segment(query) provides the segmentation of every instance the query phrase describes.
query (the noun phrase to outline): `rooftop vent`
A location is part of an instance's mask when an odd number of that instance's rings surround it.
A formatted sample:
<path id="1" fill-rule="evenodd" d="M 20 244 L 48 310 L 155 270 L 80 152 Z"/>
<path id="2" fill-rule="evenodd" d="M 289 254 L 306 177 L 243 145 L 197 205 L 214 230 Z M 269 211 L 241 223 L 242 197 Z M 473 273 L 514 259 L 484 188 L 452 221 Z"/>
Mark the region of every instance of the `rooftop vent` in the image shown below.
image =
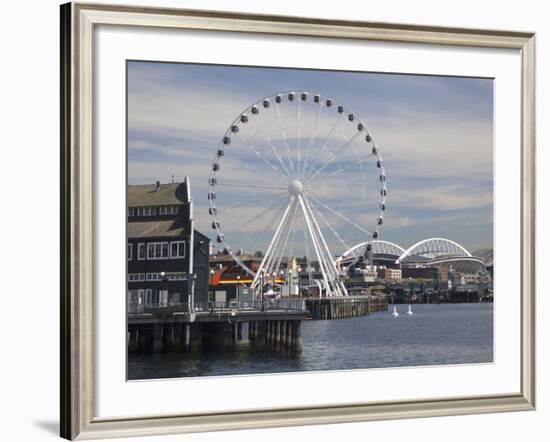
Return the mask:
<path id="1" fill-rule="evenodd" d="M 160 188 L 160 181 L 156 181 L 156 192 L 159 192 Z"/>

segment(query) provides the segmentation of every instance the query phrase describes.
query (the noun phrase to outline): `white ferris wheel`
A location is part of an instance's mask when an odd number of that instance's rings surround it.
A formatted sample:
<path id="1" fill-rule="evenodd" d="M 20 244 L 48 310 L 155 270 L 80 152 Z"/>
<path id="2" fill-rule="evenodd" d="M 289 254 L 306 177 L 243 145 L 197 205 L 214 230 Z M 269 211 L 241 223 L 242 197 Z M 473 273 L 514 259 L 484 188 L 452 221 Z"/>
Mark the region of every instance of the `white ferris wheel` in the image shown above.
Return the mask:
<path id="1" fill-rule="evenodd" d="M 354 113 L 338 101 L 315 92 L 287 91 L 262 98 L 240 112 L 224 133 L 213 158 L 209 180 L 209 212 L 217 241 L 253 279 L 252 287 L 257 295 L 271 276 L 281 284 L 290 283 L 294 271 L 309 287 L 318 286 L 322 296 L 346 296 L 347 292 L 342 279 L 342 269 L 337 266 L 336 257 L 353 244 L 378 238 L 386 207 L 387 179 L 380 151 L 365 123 Z M 261 256 L 261 263 L 251 266 L 243 258 L 243 249 Z"/>

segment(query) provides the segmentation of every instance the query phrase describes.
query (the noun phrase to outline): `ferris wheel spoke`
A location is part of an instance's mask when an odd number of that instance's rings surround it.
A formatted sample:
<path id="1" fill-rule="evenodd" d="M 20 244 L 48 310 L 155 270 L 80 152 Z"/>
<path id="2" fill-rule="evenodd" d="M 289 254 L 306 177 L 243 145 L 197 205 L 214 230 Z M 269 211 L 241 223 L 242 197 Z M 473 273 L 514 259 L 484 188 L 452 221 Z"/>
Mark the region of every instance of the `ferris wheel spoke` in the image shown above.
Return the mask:
<path id="1" fill-rule="evenodd" d="M 230 236 L 231 235 L 240 231 L 245 227 L 249 225 L 260 218 L 261 218 L 268 213 L 275 207 L 281 204 L 282 200 L 286 198 L 286 195 L 282 195 L 281 197 L 277 198 L 275 202 L 248 220 L 232 231 L 230 232 Z"/>
<path id="2" fill-rule="evenodd" d="M 282 170 L 270 161 L 263 156 L 254 146 L 254 145 L 249 142 L 243 137 L 239 134 L 236 135 L 241 141 L 244 144 L 248 147 L 261 159 L 275 171 L 283 175 L 289 176 L 285 166 L 280 160 L 280 157 L 275 153 L 276 157 L 279 161 L 283 169 Z M 273 149 L 273 148 L 270 144 L 270 148 Z"/>
<path id="3" fill-rule="evenodd" d="M 287 177 L 291 177 L 291 173 L 282 160 L 282 159 L 278 153 L 276 148 L 273 144 L 268 134 L 264 128 L 262 123 L 260 121 L 256 116 L 257 115 L 252 114 L 254 120 L 261 132 L 263 137 L 267 143 L 276 159 L 277 159 Z"/>
<path id="4" fill-rule="evenodd" d="M 276 174 L 272 171 L 268 169 L 261 169 L 258 167 L 253 168 L 242 162 L 237 165 L 241 168 L 243 168 L 251 172 L 264 180 L 267 178 L 274 179 L 272 180 L 276 181 L 281 184 L 286 185 L 288 180 L 285 180 L 280 177 L 280 174 Z"/>
<path id="5" fill-rule="evenodd" d="M 264 209 L 259 213 L 254 216 L 229 233 L 229 236 L 242 231 L 244 232 L 244 228 L 251 225 L 254 222 L 262 218 L 270 212 L 274 210 L 277 206 L 280 206 L 284 198 L 286 198 L 286 194 L 279 198 L 272 204 L 268 207 Z M 252 242 L 255 246 L 256 243 L 253 240 Z M 276 217 L 277 212 L 276 210 L 275 215 Z M 281 207 L 279 207 L 280 211 Z"/>
<path id="6" fill-rule="evenodd" d="M 362 132 L 360 131 L 355 132 L 353 137 L 349 137 L 340 130 L 340 128 L 337 128 L 336 133 L 345 141 L 337 148 L 343 147 L 339 152 L 340 154 L 344 153 L 344 152 L 347 147 L 351 147 L 354 154 L 355 159 L 357 160 L 359 159 L 356 153 L 355 144 L 355 138 Z M 334 165 L 340 169 L 349 166 L 342 166 L 342 160 L 338 160 L 330 151 L 329 153 L 332 157 L 328 159 L 334 158 L 336 161 Z M 310 168 L 315 175 L 318 171 L 318 169 L 312 166 Z M 366 158 L 370 158 L 375 155 L 372 153 Z M 350 167 L 356 164 L 351 164 Z M 323 166 L 321 165 L 319 169 Z"/>
<path id="7" fill-rule="evenodd" d="M 329 133 L 321 146 L 320 151 L 316 155 L 319 159 L 326 147 L 336 132 L 336 129 L 343 119 L 344 114 L 342 112 L 332 127 Z"/>
<path id="8" fill-rule="evenodd" d="M 307 150 L 304 156 L 304 160 L 301 165 L 300 172 L 302 177 L 307 169 L 306 166 L 309 159 L 310 154 L 313 141 L 316 137 L 318 128 L 318 124 L 319 120 L 323 107 L 322 101 L 318 106 L 314 121 L 313 130 L 311 135 L 309 139 Z"/>
<path id="9" fill-rule="evenodd" d="M 359 157 L 356 150 L 354 146 L 352 145 L 351 147 L 356 161 L 353 165 L 359 165 L 359 168 L 363 184 L 362 187 L 362 198 L 364 202 L 366 200 L 367 180 L 362 162 L 358 162 L 358 157 Z"/>
<path id="10" fill-rule="evenodd" d="M 331 195 L 319 193 L 322 189 L 321 187 L 307 187 L 306 189 L 307 195 L 312 195 L 323 201 L 333 201 L 337 203 L 343 204 L 345 199 L 349 194 L 342 193 Z M 377 198 L 366 202 L 362 203 L 362 207 L 370 207 L 368 206 L 379 204 L 380 200 Z M 353 186 L 348 190 L 351 192 L 356 192 L 357 186 L 352 183 L 345 183 Z M 378 181 L 374 180 L 370 181 L 369 179 L 366 184 L 378 184 Z M 327 184 L 323 187 L 335 186 L 335 183 Z M 342 190 L 345 191 L 348 187 L 342 187 Z M 348 205 L 356 207 L 356 204 L 352 204 Z M 376 196 L 374 194 L 373 198 Z"/>
<path id="11" fill-rule="evenodd" d="M 333 187 L 337 184 L 333 181 L 326 180 L 328 181 L 324 184 L 320 185 L 316 185 L 312 188 L 311 184 L 306 187 L 306 190 L 321 197 L 324 196 L 319 194 L 319 190 L 320 191 L 328 187 Z M 370 180 L 368 180 L 364 179 L 362 188 L 366 189 L 368 183 L 369 184 L 378 184 L 379 182 L 380 181 L 374 179 Z M 352 183 L 353 185 L 353 189 L 357 189 L 357 186 Z M 329 179 L 332 175 L 328 175 Z"/>
<path id="12" fill-rule="evenodd" d="M 280 187 L 264 185 L 247 184 L 241 183 L 235 183 L 217 182 L 216 187 L 220 186 L 224 187 L 241 188 L 251 189 L 270 190 L 284 191 L 288 189 L 285 187 Z"/>
<path id="13" fill-rule="evenodd" d="M 371 233 L 348 218 L 337 211 L 331 208 L 310 194 L 309 198 L 318 204 L 342 219 L 348 222 L 348 223 L 364 233 L 370 236 L 372 234 Z"/>
<path id="14" fill-rule="evenodd" d="M 307 179 L 306 184 L 311 183 L 316 176 L 318 175 L 332 163 L 339 153 L 340 153 L 346 148 L 354 142 L 361 132 L 357 131 L 352 137 L 342 144 L 332 153 L 330 153 L 330 158 L 326 161 L 321 166 L 316 172 Z"/>
<path id="15" fill-rule="evenodd" d="M 260 202 L 265 200 L 267 196 L 263 195 L 262 197 L 249 201 L 232 206 L 221 210 L 217 212 L 217 216 L 227 213 L 236 209 L 246 207 Z M 281 192 L 282 196 L 283 192 Z"/>
<path id="16" fill-rule="evenodd" d="M 273 228 L 276 221 L 281 215 L 286 206 L 282 205 L 278 210 L 274 211 L 273 215 L 268 221 L 259 231 L 262 232 L 271 231 Z M 251 239 L 249 235 L 247 235 L 249 242 L 252 247 L 252 249 L 257 251 L 261 249 L 260 245 L 261 237 L 257 237 L 255 240 Z M 269 213 L 269 211 L 264 214 Z M 273 210 L 273 206 L 271 209 Z"/>
<path id="17" fill-rule="evenodd" d="M 296 155 L 295 166 L 296 176 L 298 176 L 299 169 L 299 165 L 301 161 L 301 155 L 300 151 L 301 147 L 301 128 L 300 124 L 301 120 L 301 101 L 297 99 L 296 127 Z"/>
<path id="18" fill-rule="evenodd" d="M 333 227 L 327 220 L 323 215 L 321 211 L 317 212 L 321 219 L 333 234 L 340 242 L 344 247 L 344 250 L 349 250 L 351 247 L 347 244 Z"/>
<path id="19" fill-rule="evenodd" d="M 289 168 L 292 169 L 292 165 L 293 163 L 291 157 L 290 148 L 288 144 L 287 136 L 281 112 L 280 113 L 279 103 L 276 102 L 274 107 L 275 109 L 278 121 L 279 127 L 280 128 L 283 140 L 283 144 L 285 148 L 288 164 Z"/>

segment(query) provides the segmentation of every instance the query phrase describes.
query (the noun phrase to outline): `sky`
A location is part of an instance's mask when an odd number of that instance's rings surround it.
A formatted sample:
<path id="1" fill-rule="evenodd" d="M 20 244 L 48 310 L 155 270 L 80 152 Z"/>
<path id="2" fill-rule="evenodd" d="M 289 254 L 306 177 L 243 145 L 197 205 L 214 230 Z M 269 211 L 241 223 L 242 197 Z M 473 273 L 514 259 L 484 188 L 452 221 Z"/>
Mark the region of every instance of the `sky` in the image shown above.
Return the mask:
<path id="1" fill-rule="evenodd" d="M 265 248 L 274 233 L 288 197 L 285 169 L 289 175 L 303 173 L 304 184 L 311 177 L 311 200 L 330 249 L 336 254 L 357 243 L 369 239 L 364 231 L 373 232 L 378 218 L 381 185 L 375 157 L 367 158 L 372 146 L 355 129 L 360 120 L 372 136 L 383 161 L 388 189 L 383 225 L 379 227 L 379 238 L 407 247 L 425 238 L 442 237 L 458 242 L 471 251 L 493 246 L 493 82 L 487 79 L 351 72 L 130 61 L 128 67 L 128 184 L 145 184 L 190 178 L 195 210 L 196 228 L 215 239 L 208 210 L 208 179 L 219 148 L 224 149 L 215 202 L 226 239 L 233 249 Z M 259 113 L 231 137 L 232 145 L 219 145 L 233 121 L 248 107 L 264 97 L 271 97 L 282 91 L 310 91 L 332 99 L 346 109 L 341 123 L 335 106 L 319 111 L 310 94 L 306 102 L 284 100 L 281 106 L 259 107 Z M 297 256 L 306 250 L 305 218 L 298 214 L 294 229 L 300 232 L 287 240 Z M 328 162 L 325 170 L 312 178 L 314 171 Z M 350 112 L 355 116 L 352 124 L 346 118 Z M 337 128 L 327 142 L 335 123 Z"/>

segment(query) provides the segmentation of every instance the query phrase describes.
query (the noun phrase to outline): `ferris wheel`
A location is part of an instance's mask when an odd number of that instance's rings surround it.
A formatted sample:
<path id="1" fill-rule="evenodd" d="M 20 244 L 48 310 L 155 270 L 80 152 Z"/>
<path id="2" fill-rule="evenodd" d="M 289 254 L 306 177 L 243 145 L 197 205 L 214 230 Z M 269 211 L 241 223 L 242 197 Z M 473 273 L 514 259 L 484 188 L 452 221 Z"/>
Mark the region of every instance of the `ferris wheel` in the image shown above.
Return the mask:
<path id="1" fill-rule="evenodd" d="M 386 174 L 379 148 L 364 122 L 352 111 L 336 100 L 315 92 L 287 91 L 264 97 L 240 112 L 226 130 L 214 154 L 209 179 L 209 213 L 216 240 L 252 278 L 252 287 L 257 294 L 269 278 L 282 285 L 299 278 L 308 286 L 318 286 L 323 296 L 346 296 L 347 292 L 342 280 L 342 271 L 336 263 L 336 257 L 356 243 L 378 238 L 386 207 L 387 185 Z M 245 257 L 245 250 L 257 255 L 256 263 L 253 267 Z"/>

